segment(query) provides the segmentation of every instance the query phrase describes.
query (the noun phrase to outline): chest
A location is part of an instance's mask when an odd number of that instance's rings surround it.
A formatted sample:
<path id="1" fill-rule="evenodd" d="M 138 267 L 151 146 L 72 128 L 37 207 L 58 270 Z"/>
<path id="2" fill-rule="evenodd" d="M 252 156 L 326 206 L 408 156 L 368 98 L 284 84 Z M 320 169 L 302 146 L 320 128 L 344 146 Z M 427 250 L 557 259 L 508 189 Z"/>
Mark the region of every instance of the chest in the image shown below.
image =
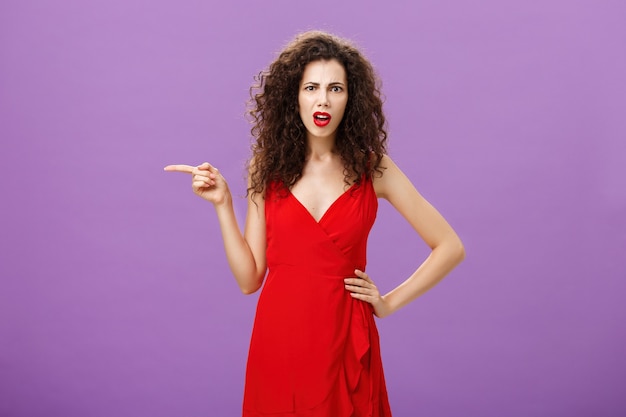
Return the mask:
<path id="1" fill-rule="evenodd" d="M 302 177 L 291 189 L 291 193 L 309 213 L 318 222 L 333 204 L 345 193 L 349 190 L 350 186 L 345 183 L 341 177 L 327 175 L 329 176 Z"/>

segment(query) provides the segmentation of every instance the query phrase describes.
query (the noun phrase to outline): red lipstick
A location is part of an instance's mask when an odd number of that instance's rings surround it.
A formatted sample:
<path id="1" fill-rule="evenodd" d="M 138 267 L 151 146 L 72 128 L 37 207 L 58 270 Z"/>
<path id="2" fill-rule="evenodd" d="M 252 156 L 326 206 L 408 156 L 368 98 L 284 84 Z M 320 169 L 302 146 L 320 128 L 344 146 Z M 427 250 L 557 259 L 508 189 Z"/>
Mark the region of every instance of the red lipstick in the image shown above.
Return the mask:
<path id="1" fill-rule="evenodd" d="M 331 119 L 331 115 L 325 112 L 315 112 L 313 116 L 315 125 L 321 127 L 328 125 Z"/>

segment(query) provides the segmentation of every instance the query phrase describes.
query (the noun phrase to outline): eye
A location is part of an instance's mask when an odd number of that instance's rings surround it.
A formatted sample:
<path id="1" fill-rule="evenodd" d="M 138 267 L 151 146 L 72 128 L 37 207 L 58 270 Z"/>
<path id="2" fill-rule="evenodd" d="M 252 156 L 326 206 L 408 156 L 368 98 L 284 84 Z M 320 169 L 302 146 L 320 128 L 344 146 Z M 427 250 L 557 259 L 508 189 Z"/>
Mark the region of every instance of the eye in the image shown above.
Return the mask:
<path id="1" fill-rule="evenodd" d="M 304 87 L 304 90 L 307 91 L 314 91 L 315 87 L 312 85 L 308 85 Z"/>
<path id="2" fill-rule="evenodd" d="M 343 88 L 339 86 L 333 86 L 332 88 L 331 86 L 331 91 L 334 92 L 342 92 L 343 90 Z"/>

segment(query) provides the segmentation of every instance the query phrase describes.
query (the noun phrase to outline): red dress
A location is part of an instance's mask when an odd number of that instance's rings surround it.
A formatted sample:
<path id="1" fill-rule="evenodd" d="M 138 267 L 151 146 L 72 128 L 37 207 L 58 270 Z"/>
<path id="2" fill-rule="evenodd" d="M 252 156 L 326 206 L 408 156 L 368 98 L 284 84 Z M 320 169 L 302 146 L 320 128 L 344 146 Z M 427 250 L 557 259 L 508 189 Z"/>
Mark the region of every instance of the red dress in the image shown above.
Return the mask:
<path id="1" fill-rule="evenodd" d="M 371 181 L 365 179 L 360 186 L 354 185 L 337 199 L 318 222 L 290 192 L 273 185 L 266 190 L 265 205 L 267 236 L 267 259 L 269 273 L 259 298 L 248 358 L 243 407 L 243 417 L 391 417 L 386 390 L 379 346 L 379 338 L 370 304 L 352 298 L 344 287 L 343 278 L 354 277 L 354 269 L 365 270 L 367 237 L 376 217 L 378 203 Z"/>

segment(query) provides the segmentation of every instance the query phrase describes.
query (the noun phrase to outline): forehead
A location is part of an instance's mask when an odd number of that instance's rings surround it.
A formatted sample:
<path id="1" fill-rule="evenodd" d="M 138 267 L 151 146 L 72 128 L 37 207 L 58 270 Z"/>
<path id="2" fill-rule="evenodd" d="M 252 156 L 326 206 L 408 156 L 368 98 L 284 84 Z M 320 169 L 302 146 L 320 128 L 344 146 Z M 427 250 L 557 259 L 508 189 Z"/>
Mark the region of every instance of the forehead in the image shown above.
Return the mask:
<path id="1" fill-rule="evenodd" d="M 333 60 L 321 60 L 313 61 L 307 64 L 304 70 L 302 78 L 302 83 L 311 82 L 318 83 L 320 84 L 337 82 L 346 83 L 346 73 L 344 67 L 337 60 L 331 59 Z"/>

